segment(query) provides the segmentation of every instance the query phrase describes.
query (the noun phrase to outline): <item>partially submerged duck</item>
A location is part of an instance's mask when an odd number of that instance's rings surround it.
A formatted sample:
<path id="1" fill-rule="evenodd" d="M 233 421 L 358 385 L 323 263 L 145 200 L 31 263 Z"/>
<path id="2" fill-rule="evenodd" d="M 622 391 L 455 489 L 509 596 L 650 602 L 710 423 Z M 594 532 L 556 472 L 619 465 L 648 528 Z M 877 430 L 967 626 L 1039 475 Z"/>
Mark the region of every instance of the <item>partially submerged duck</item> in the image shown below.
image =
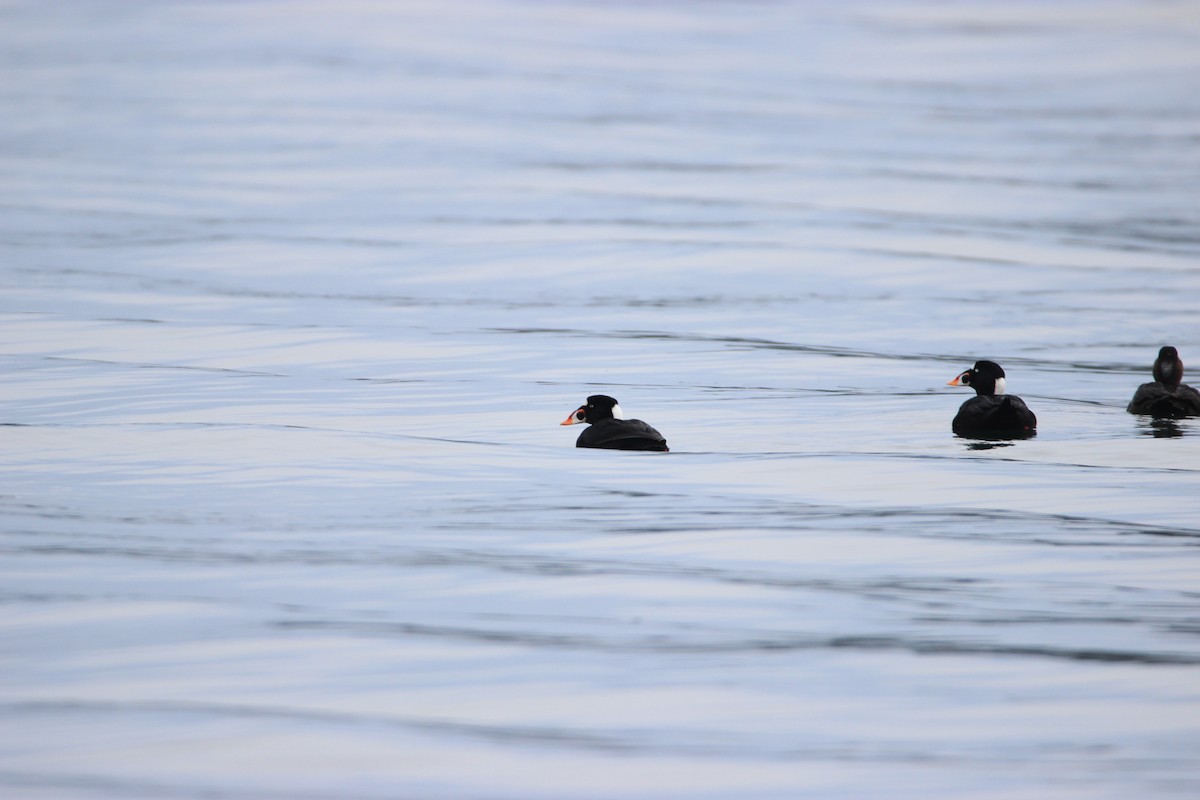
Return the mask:
<path id="1" fill-rule="evenodd" d="M 1037 418 L 1020 397 L 1006 394 L 1006 376 L 1003 368 L 995 362 L 984 360 L 976 362 L 972 368 L 963 372 L 947 383 L 951 386 L 968 386 L 976 390 L 976 396 L 963 403 L 952 423 L 952 431 L 959 436 L 971 438 L 1026 438 L 1036 435 Z"/>
<path id="2" fill-rule="evenodd" d="M 642 451 L 668 451 L 666 440 L 657 430 L 641 420 L 633 419 L 626 420 L 616 398 L 604 395 L 588 396 L 586 403 L 574 411 L 560 424 L 564 426 L 585 423 L 589 425 L 580 435 L 576 442 L 576 447 Z"/>
<path id="3" fill-rule="evenodd" d="M 1154 363 L 1152 373 L 1155 381 L 1140 385 L 1127 408 L 1128 413 L 1147 415 L 1162 418 L 1179 418 L 1200 415 L 1200 393 L 1194 388 L 1182 383 L 1184 366 L 1175 347 L 1165 345 L 1160 350 Z"/>

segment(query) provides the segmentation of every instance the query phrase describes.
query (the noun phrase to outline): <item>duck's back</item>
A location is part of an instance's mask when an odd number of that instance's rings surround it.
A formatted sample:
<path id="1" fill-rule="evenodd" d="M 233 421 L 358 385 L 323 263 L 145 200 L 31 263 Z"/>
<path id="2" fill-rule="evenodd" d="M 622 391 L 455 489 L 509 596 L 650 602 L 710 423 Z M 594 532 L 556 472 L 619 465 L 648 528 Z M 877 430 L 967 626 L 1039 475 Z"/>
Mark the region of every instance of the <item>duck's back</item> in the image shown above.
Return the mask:
<path id="1" fill-rule="evenodd" d="M 635 419 L 626 420 L 608 419 L 590 425 L 580 435 L 576 443 L 576 447 L 644 451 L 669 451 L 664 436 L 655 429 L 643 421 Z"/>
<path id="2" fill-rule="evenodd" d="M 1008 438 L 1017 438 L 1034 435 L 1037 423 L 1036 416 L 1019 397 L 1012 395 L 979 395 L 963 403 L 952 423 L 953 432 L 962 436 L 994 436 Z"/>
<path id="3" fill-rule="evenodd" d="M 1141 384 L 1127 408 L 1128 413 L 1149 415 L 1165 418 L 1177 418 L 1200 415 L 1200 392 L 1188 385 L 1182 383 L 1173 391 L 1166 388 L 1163 384 L 1156 382 Z"/>

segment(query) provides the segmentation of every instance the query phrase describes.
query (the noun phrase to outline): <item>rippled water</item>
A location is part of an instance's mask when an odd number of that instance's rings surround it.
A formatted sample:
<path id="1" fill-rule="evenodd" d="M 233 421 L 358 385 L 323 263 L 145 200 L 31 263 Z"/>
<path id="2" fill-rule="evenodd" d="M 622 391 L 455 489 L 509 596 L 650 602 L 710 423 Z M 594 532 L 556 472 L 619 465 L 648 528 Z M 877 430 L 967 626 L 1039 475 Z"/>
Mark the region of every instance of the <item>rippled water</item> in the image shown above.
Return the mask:
<path id="1" fill-rule="evenodd" d="M 25 798 L 1062 798 L 1195 797 L 1200 790 L 1200 421 L 1153 424 L 1123 411 L 1162 343 L 1200 366 L 1200 7 L 1198 3 L 594 3 L 580 2 L 353 3 L 6 3 L 0 10 L 0 312 L 4 315 L 0 537 L 0 794 Z M 1041 421 L 1035 440 L 987 444 L 952 437 L 949 421 L 966 395 L 943 384 L 979 357 L 997 359 Z M 666 434 L 670 454 L 577 451 L 561 418 L 599 391 Z"/>

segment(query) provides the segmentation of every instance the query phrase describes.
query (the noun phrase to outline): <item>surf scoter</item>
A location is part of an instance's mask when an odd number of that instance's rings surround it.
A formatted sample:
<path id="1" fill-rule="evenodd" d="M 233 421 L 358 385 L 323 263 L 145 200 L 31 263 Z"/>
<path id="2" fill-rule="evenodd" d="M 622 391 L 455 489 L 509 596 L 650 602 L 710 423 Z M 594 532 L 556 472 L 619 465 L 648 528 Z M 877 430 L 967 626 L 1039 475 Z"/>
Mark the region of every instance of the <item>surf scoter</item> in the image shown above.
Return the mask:
<path id="1" fill-rule="evenodd" d="M 576 447 L 644 451 L 668 451 L 666 440 L 661 433 L 643 421 L 635 419 L 625 420 L 617 399 L 604 395 L 588 396 L 586 404 L 573 411 L 560 425 L 564 426 L 582 423 L 590 424 L 579 436 L 576 443 Z"/>
<path id="2" fill-rule="evenodd" d="M 1154 382 L 1142 384 L 1137 390 L 1127 408 L 1128 413 L 1148 415 L 1164 418 L 1177 418 L 1200 415 L 1200 393 L 1194 388 L 1182 383 L 1184 366 L 1175 347 L 1165 346 L 1160 349 L 1153 366 Z"/>
<path id="3" fill-rule="evenodd" d="M 1026 438 L 1036 434 L 1036 416 L 1019 397 L 1005 394 L 1005 371 L 993 361 L 977 361 L 972 369 L 965 371 L 947 383 L 952 386 L 966 385 L 975 389 L 977 395 L 963 403 L 952 423 L 952 431 L 959 436 L 973 438 Z"/>

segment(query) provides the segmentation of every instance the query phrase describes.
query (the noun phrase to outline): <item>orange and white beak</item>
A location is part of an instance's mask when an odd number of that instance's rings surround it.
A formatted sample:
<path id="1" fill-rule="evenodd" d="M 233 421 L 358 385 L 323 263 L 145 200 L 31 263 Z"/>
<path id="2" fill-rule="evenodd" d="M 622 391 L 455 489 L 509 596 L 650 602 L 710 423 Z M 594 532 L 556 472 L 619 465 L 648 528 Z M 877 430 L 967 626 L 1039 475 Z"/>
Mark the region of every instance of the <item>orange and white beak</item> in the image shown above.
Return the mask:
<path id="1" fill-rule="evenodd" d="M 581 406 L 570 414 L 567 419 L 560 423 L 560 426 L 565 426 L 582 423 L 585 421 L 586 413 L 586 406 Z"/>
<path id="2" fill-rule="evenodd" d="M 948 381 L 946 385 L 951 386 L 958 386 L 965 385 L 962 379 L 969 374 L 969 370 L 954 377 L 952 380 Z"/>

